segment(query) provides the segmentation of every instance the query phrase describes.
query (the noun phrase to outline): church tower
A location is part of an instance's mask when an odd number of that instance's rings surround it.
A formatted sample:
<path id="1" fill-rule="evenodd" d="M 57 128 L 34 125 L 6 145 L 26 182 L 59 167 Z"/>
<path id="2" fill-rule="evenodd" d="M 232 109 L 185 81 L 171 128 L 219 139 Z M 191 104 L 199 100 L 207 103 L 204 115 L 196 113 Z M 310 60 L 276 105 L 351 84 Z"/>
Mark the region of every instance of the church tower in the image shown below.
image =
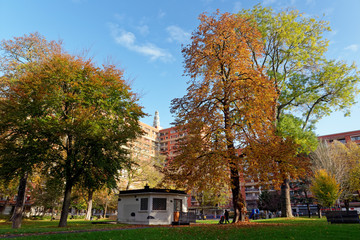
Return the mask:
<path id="1" fill-rule="evenodd" d="M 158 129 L 160 129 L 160 120 L 159 113 L 156 109 L 154 118 L 153 127 L 154 127 Z"/>

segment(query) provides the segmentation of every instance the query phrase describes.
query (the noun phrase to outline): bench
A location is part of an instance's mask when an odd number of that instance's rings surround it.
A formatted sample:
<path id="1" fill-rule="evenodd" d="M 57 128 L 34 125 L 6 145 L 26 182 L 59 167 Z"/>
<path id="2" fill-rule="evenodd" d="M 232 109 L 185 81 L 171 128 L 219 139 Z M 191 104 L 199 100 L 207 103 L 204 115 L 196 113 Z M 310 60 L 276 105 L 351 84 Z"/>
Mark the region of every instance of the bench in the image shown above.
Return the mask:
<path id="1" fill-rule="evenodd" d="M 331 223 L 360 223 L 359 216 L 357 212 L 358 211 L 327 211 L 326 214 L 327 221 Z"/>

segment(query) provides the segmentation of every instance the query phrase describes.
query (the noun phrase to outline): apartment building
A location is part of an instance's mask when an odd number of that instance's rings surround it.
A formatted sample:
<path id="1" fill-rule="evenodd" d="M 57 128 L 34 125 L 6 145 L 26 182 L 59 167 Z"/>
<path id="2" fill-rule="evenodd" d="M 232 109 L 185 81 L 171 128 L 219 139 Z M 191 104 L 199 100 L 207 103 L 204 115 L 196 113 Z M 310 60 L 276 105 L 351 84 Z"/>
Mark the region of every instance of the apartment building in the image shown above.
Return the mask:
<path id="1" fill-rule="evenodd" d="M 320 136 L 318 138 L 322 140 L 325 140 L 329 142 L 336 140 L 342 143 L 355 142 L 358 144 L 360 144 L 360 130 L 356 130 L 356 131 L 345 132 L 332 134 Z"/>
<path id="2" fill-rule="evenodd" d="M 360 145 L 360 130 L 355 130 L 357 131 L 353 131 L 338 133 L 332 134 L 319 136 L 318 139 L 321 140 L 325 140 L 329 142 L 336 140 L 345 144 L 346 143 L 351 142 L 355 142 Z M 259 187 L 257 183 L 252 180 L 248 179 L 249 180 L 246 180 L 244 184 L 245 188 L 245 192 L 246 198 L 248 209 L 257 208 L 257 202 L 261 193 L 261 187 Z"/>

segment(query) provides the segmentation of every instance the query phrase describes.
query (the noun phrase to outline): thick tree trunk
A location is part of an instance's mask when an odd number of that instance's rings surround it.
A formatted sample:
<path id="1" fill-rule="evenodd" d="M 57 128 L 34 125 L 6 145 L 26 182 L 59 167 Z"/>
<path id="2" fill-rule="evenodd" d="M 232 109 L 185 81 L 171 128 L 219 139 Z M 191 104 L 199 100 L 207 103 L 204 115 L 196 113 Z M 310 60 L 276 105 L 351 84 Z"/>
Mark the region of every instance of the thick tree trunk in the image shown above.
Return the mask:
<path id="1" fill-rule="evenodd" d="M 87 209 L 87 213 L 85 219 L 86 220 L 91 220 L 92 210 L 93 195 L 93 191 L 91 190 L 89 190 L 88 193 Z"/>
<path id="2" fill-rule="evenodd" d="M 25 201 L 26 195 L 26 187 L 28 174 L 26 172 L 21 178 L 19 182 L 19 185 L 17 198 L 16 203 L 11 220 L 12 220 L 12 228 L 16 229 L 21 227 L 22 217 L 23 212 L 24 208 Z"/>
<path id="3" fill-rule="evenodd" d="M 231 184 L 232 196 L 233 200 L 234 214 L 233 223 L 235 223 L 241 221 L 245 221 L 246 207 L 245 199 L 244 199 L 242 194 L 241 193 L 241 188 L 240 184 L 239 173 L 237 169 L 232 169 L 231 172 Z"/>
<path id="4" fill-rule="evenodd" d="M 281 186 L 281 217 L 293 217 L 291 205 L 290 196 L 290 181 L 287 177 L 287 179 L 285 179 Z"/>
<path id="5" fill-rule="evenodd" d="M 105 204 L 105 205 L 103 218 L 106 218 L 107 210 L 107 204 L 108 206 L 107 200 Z"/>
<path id="6" fill-rule="evenodd" d="M 232 196 L 233 200 L 234 214 L 233 223 L 241 221 L 245 221 L 246 207 L 246 203 L 241 193 L 240 174 L 238 168 L 238 163 L 234 145 L 234 139 L 232 125 L 232 121 L 230 111 L 230 103 L 226 101 L 223 103 L 224 107 L 223 113 L 224 113 L 225 134 L 227 149 L 228 158 L 231 177 L 231 184 Z"/>
<path id="7" fill-rule="evenodd" d="M 61 227 L 66 227 L 67 225 L 67 220 L 70 206 L 71 202 L 71 196 L 72 184 L 68 182 L 66 182 L 65 190 L 64 194 L 64 198 L 62 208 L 61 214 L 60 221 L 58 226 Z"/>

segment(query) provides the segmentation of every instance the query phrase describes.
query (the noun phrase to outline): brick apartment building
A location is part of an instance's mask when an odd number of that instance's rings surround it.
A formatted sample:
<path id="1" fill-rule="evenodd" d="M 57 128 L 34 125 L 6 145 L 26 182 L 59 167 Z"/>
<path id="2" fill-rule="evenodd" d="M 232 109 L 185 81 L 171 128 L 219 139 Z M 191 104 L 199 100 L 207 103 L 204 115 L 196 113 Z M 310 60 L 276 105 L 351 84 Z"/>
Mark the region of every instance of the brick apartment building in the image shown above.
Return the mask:
<path id="1" fill-rule="evenodd" d="M 360 144 L 360 130 L 356 130 L 356 131 L 345 132 L 333 134 L 325 135 L 317 137 L 322 140 L 325 140 L 329 142 L 336 140 L 342 143 L 355 142 L 358 144 Z"/>
<path id="2" fill-rule="evenodd" d="M 360 130 L 355 130 L 357 131 L 353 131 L 338 133 L 332 134 L 319 136 L 318 139 L 321 140 L 325 140 L 329 142 L 334 142 L 332 141 L 336 140 L 342 143 L 355 142 L 360 145 Z M 245 188 L 245 192 L 246 198 L 248 209 L 257 208 L 257 202 L 261 193 L 261 187 L 258 186 L 257 183 L 252 180 L 248 180 L 244 182 Z M 359 206 L 360 208 L 360 204 L 359 202 Z"/>

